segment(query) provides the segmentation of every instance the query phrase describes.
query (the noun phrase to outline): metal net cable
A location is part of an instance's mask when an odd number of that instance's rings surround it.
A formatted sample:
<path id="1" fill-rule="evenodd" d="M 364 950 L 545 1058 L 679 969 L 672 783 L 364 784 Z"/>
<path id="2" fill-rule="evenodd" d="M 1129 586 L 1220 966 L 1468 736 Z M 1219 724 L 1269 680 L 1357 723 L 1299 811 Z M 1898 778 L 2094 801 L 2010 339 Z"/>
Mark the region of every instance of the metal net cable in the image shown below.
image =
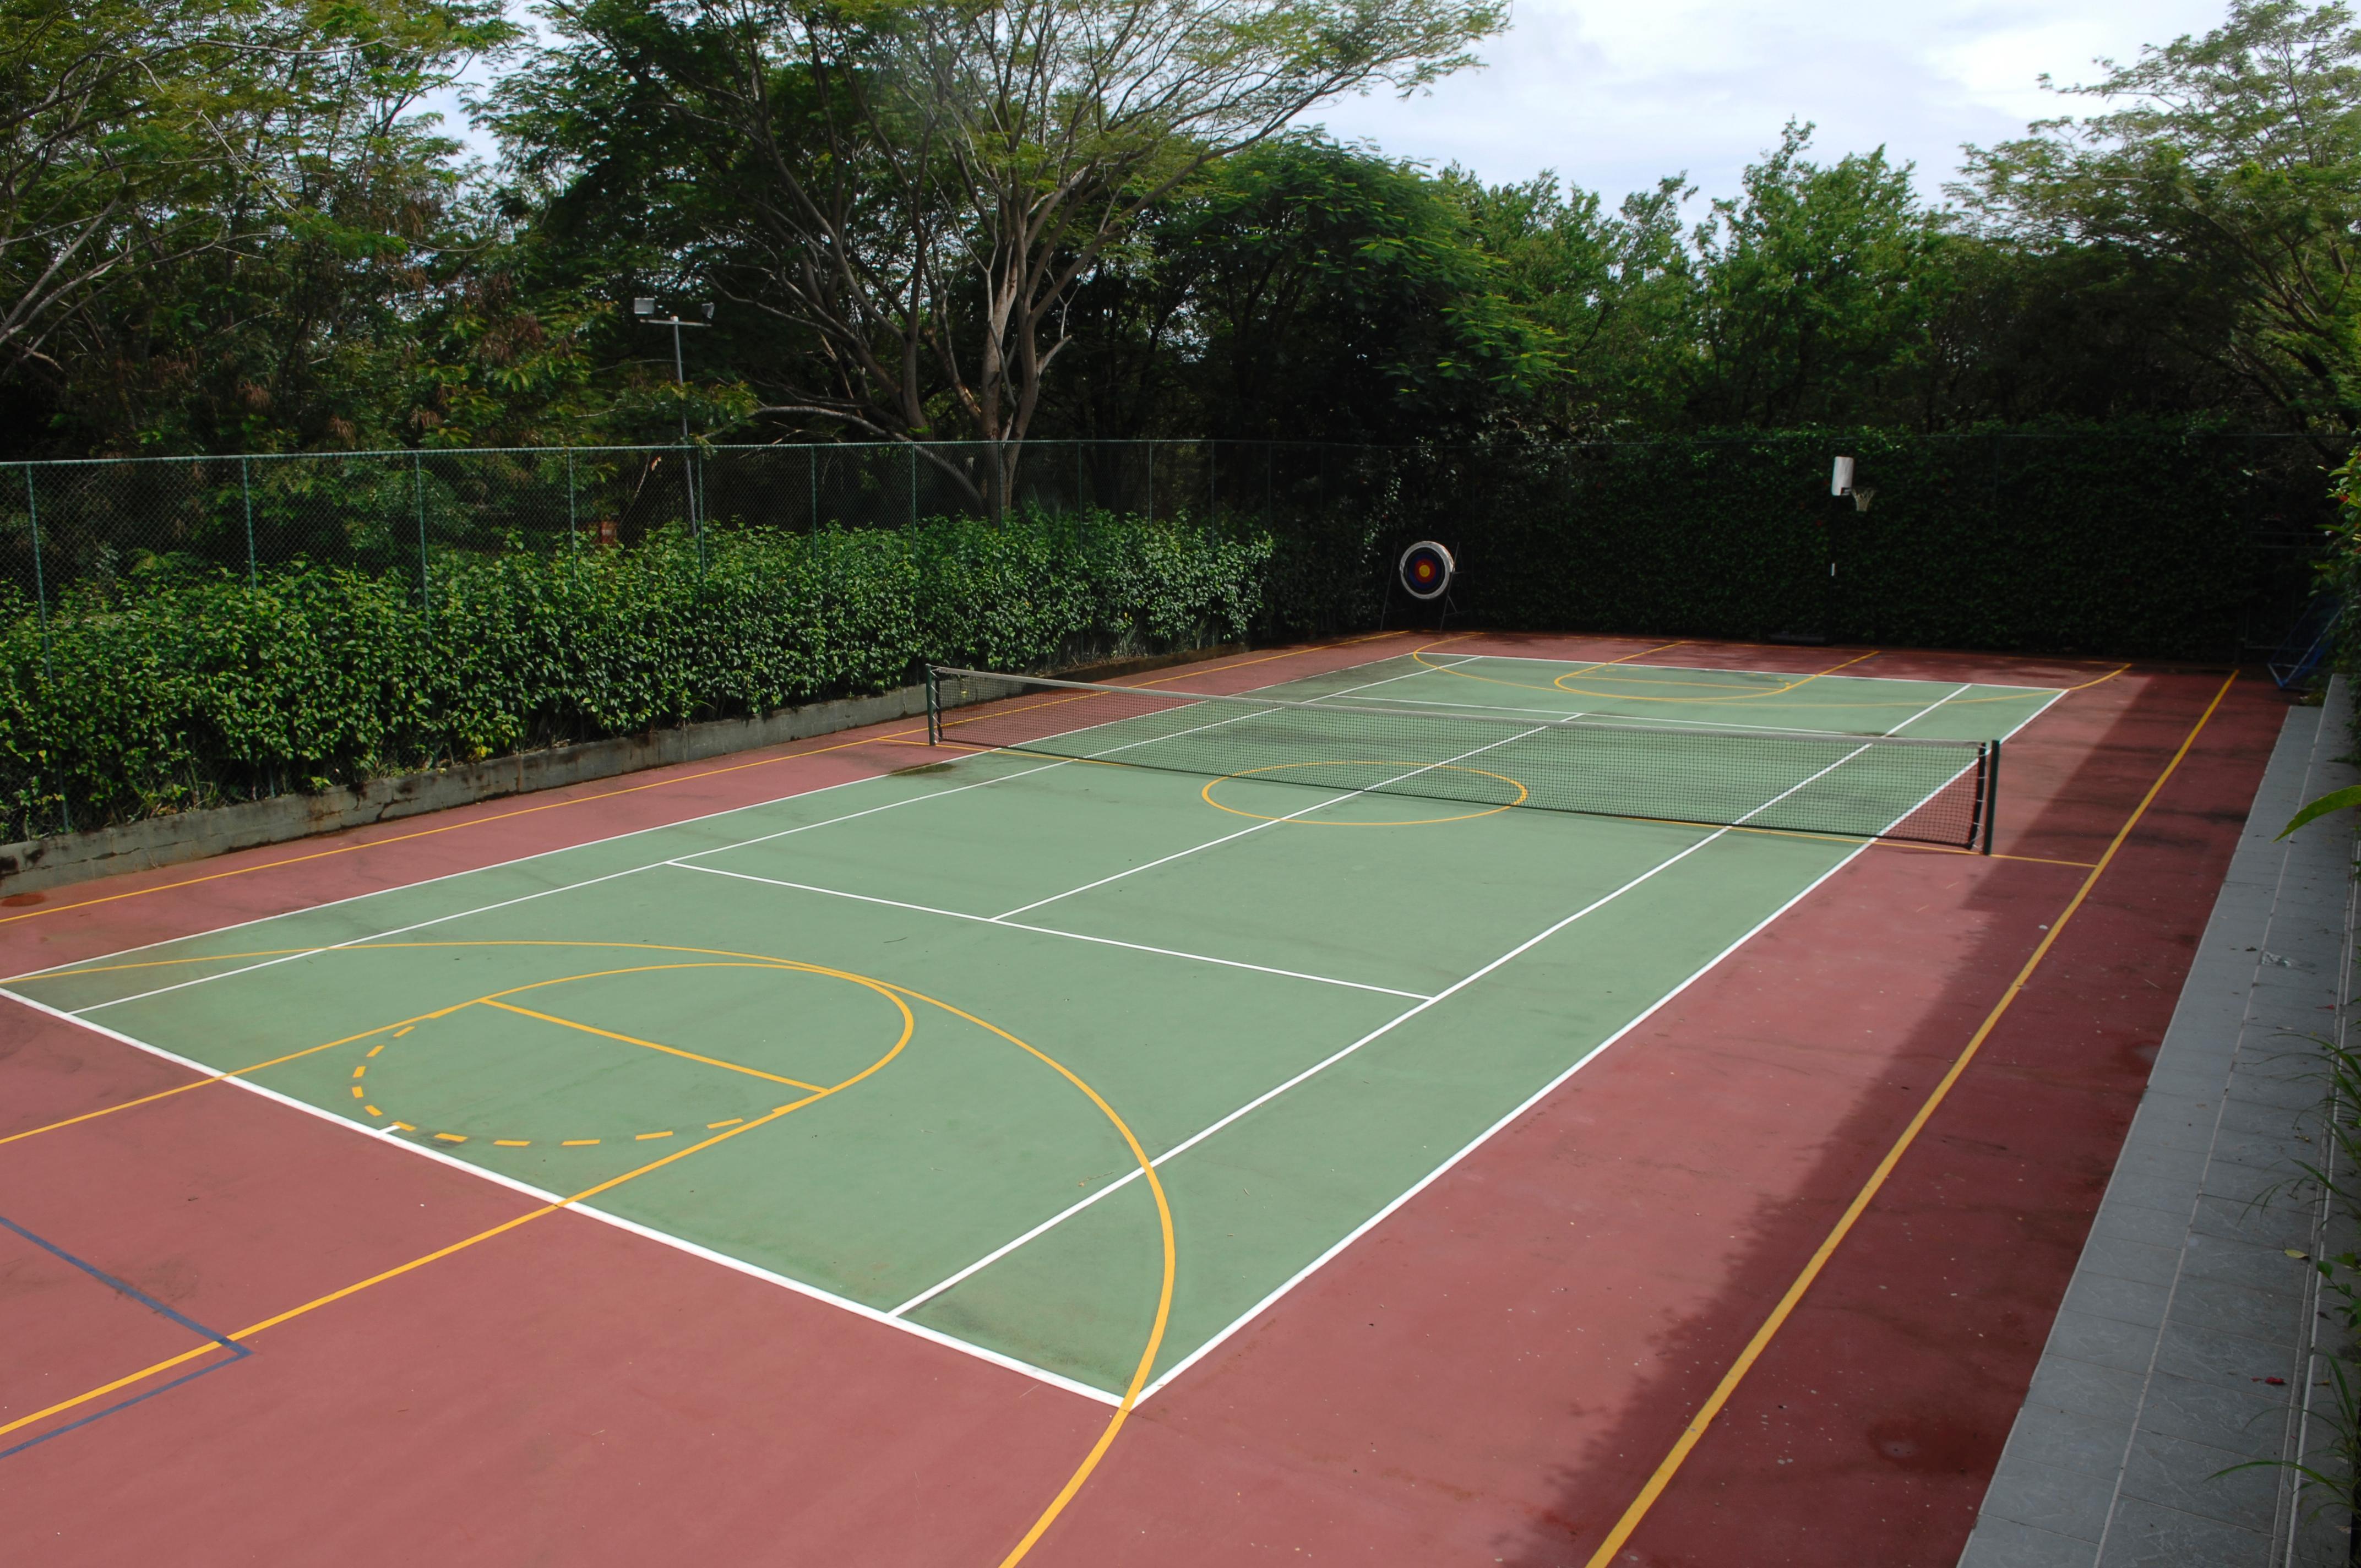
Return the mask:
<path id="1" fill-rule="evenodd" d="M 1517 718 L 1388 707 L 1379 701 L 1299 701 L 1122 686 L 929 666 L 930 737 L 940 744 L 1301 786 L 1338 794 L 1364 793 L 1630 818 L 1905 840 L 1988 850 L 2000 753 L 1999 742 L 1657 725 L 1602 718 Z"/>

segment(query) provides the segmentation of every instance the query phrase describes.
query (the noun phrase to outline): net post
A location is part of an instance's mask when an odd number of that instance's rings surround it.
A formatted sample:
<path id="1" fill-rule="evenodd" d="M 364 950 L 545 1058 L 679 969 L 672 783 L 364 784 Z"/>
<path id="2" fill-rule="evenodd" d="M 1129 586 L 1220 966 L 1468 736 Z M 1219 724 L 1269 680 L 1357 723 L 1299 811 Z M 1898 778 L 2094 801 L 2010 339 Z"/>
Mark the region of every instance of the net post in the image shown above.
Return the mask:
<path id="1" fill-rule="evenodd" d="M 1995 739 L 1989 742 L 1985 755 L 1980 765 L 1979 804 L 1982 819 L 1982 835 L 1981 852 L 1988 856 L 1993 853 L 2002 749 L 2002 740 Z"/>
<path id="2" fill-rule="evenodd" d="M 941 730 L 939 676 L 936 667 L 929 663 L 925 669 L 925 686 L 928 725 L 928 743 L 931 747 L 940 744 Z"/>

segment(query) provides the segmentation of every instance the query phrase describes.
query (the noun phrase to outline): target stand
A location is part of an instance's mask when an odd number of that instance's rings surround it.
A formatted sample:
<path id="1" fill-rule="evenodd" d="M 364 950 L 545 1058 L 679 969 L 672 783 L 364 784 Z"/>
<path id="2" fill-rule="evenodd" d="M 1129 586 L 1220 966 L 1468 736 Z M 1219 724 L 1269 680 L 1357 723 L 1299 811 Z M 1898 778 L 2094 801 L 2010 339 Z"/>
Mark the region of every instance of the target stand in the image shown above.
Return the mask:
<path id="1" fill-rule="evenodd" d="M 1389 576 L 1386 599 L 1380 617 L 1378 630 L 1387 630 L 1398 593 L 1411 602 L 1406 615 L 1415 617 L 1419 609 L 1431 607 L 1436 611 L 1435 630 L 1443 630 L 1455 604 L 1450 592 L 1458 574 L 1453 552 L 1435 541 L 1418 541 L 1402 551 Z"/>

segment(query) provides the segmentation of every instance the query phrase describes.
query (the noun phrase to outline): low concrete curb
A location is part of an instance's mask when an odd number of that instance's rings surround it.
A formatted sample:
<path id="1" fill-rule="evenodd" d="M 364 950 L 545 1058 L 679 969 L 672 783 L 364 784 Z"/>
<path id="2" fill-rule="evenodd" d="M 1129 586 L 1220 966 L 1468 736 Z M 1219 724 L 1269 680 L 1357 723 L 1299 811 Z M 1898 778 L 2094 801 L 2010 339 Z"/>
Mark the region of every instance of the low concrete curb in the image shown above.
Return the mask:
<path id="1" fill-rule="evenodd" d="M 468 765 L 369 781 L 357 788 L 341 787 L 151 818 L 115 828 L 0 845 L 0 896 L 39 891 L 102 876 L 142 871 L 511 795 L 584 783 L 646 769 L 699 761 L 924 714 L 925 688 L 911 685 L 872 696 L 831 700 L 781 709 L 762 718 L 717 720 L 504 756 Z M 1246 645 L 1235 643 L 1088 665 L 1059 673 L 1061 679 L 1106 680 L 1243 652 Z"/>
<path id="2" fill-rule="evenodd" d="M 369 781 L 357 788 L 340 787 L 157 817 L 110 828 L 0 846 L 0 895 L 36 891 L 100 876 L 146 870 L 515 795 L 588 782 L 640 770 L 701 760 L 924 714 L 924 687 L 909 685 L 874 696 L 804 705 L 752 719 L 719 720 L 501 757 L 473 764 Z"/>
<path id="3" fill-rule="evenodd" d="M 2323 707 L 2291 711 L 2270 761 L 2106 1193 L 1961 1561 L 1961 1568 L 2129 1568 L 2129 1564 L 2226 1568 L 2341 1568 L 2348 1562 L 2350 1517 L 2281 1465 L 2233 1469 L 2255 1460 L 2328 1463 L 2333 1434 L 2319 1340 L 2335 1328 L 2321 1309 L 2318 1275 L 2287 1249 L 2316 1254 L 2354 1245 L 2302 1168 L 2327 1157 L 2316 1135 L 2324 1088 L 2313 1037 L 2342 1036 L 2354 955 L 2354 820 L 2341 812 L 2279 843 L 2274 837 L 2302 802 L 2361 778 L 2350 762 L 2353 692 L 2339 679 Z"/>

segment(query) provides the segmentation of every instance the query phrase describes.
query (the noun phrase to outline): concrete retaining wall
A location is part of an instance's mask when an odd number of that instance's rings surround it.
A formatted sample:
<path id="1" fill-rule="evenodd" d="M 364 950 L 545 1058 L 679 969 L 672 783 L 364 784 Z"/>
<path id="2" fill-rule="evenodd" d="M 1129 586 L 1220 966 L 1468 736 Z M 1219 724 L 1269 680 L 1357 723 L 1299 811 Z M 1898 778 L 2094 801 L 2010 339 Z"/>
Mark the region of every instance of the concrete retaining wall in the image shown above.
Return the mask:
<path id="1" fill-rule="evenodd" d="M 924 714 L 924 688 L 913 685 L 875 696 L 802 705 L 756 718 L 718 720 L 505 756 L 474 764 L 375 780 L 360 784 L 155 817 L 114 828 L 0 845 L 0 896 L 39 891 L 100 876 L 147 870 L 530 792 L 566 786 L 650 768 L 699 761 Z M 1240 652 L 1234 644 L 1064 671 L 1065 678 L 1115 679 L 1142 671 Z"/>

